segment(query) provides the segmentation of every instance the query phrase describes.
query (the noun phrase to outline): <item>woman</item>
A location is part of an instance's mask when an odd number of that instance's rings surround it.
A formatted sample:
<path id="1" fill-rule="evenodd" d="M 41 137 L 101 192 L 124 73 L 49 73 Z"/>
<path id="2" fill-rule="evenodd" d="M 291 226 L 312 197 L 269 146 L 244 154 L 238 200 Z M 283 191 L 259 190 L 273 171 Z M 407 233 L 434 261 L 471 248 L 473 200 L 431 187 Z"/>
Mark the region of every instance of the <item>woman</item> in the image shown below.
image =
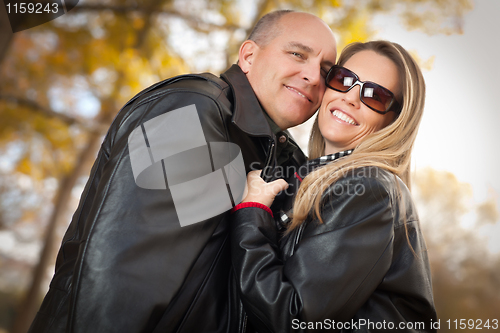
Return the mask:
<path id="1" fill-rule="evenodd" d="M 248 193 L 243 202 L 235 207 L 232 216 L 232 259 L 237 287 L 248 318 L 248 326 L 259 332 L 318 331 L 324 330 L 350 332 L 391 331 L 395 329 L 402 331 L 434 332 L 433 325 L 437 320 L 433 301 L 430 272 L 425 244 L 410 193 L 410 156 L 424 107 L 425 84 L 421 73 L 413 58 L 398 44 L 382 41 L 352 44 L 343 51 L 336 66 L 332 67 L 326 78 L 327 88 L 310 138 L 310 161 L 295 173 L 295 179 L 287 182 L 300 184 L 293 202 L 293 215 L 286 210 L 292 205 L 285 202 L 282 210 L 274 210 L 275 219 L 281 223 L 274 223 L 271 208 L 275 194 L 289 186 L 284 179 L 265 184 L 254 171 L 248 175 Z M 275 227 L 284 224 L 284 230 Z"/>

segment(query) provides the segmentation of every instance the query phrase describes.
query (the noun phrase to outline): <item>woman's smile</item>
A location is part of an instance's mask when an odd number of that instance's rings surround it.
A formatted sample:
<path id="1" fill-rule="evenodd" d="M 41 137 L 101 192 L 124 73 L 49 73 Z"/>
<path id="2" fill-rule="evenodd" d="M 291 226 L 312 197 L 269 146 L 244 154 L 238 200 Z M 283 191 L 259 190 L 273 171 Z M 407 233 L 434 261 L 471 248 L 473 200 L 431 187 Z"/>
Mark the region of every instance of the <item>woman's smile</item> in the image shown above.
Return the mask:
<path id="1" fill-rule="evenodd" d="M 356 126 L 360 125 L 355 121 L 355 119 L 348 115 L 344 112 L 340 110 L 336 109 L 335 109 L 331 111 L 332 115 L 341 121 L 341 122 L 352 125 Z"/>

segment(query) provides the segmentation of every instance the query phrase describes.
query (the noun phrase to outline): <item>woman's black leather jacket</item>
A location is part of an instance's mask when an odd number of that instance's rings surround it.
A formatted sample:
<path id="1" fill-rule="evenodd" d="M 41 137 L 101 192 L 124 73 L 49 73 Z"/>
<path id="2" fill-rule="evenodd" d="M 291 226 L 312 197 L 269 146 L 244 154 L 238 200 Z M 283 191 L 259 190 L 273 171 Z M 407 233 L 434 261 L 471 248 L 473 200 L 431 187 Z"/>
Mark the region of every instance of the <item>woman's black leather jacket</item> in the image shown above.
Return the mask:
<path id="1" fill-rule="evenodd" d="M 399 178 L 381 168 L 365 167 L 356 170 L 332 185 L 325 194 L 321 214 L 324 223 L 310 219 L 283 238 L 270 212 L 258 207 L 236 208 L 232 214 L 231 229 L 231 247 L 236 286 L 248 318 L 241 326 L 242 330 L 260 332 L 352 332 L 391 331 L 395 329 L 404 332 L 435 332 L 430 323 L 437 321 L 432 292 L 431 277 L 425 242 L 421 231 L 417 214 L 409 190 Z M 281 219 L 282 215 L 275 211 L 275 219 Z"/>

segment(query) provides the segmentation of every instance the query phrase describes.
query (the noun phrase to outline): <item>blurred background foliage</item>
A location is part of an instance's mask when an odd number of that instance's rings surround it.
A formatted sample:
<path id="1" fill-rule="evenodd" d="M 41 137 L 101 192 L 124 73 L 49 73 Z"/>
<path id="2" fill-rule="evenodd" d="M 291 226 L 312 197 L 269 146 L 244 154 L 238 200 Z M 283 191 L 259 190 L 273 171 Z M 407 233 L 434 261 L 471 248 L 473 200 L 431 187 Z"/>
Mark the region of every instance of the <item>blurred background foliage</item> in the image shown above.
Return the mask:
<path id="1" fill-rule="evenodd" d="M 62 17 L 37 27 L 14 34 L 4 29 L 0 39 L 0 331 L 25 332 L 38 308 L 53 273 L 56 251 L 75 208 L 100 144 L 110 123 L 123 104 L 142 89 L 160 80 L 183 73 L 209 71 L 219 74 L 236 61 L 239 46 L 257 20 L 267 12 L 277 9 L 293 9 L 316 14 L 328 23 L 338 38 L 338 51 L 350 42 L 368 40 L 377 34 L 371 19 L 377 15 L 397 15 L 406 29 L 418 29 L 429 34 L 456 34 L 462 32 L 464 14 L 473 8 L 472 0 L 199 0 L 80 0 L 79 5 Z M 456 180 L 453 175 L 430 170 L 419 171 L 414 193 L 420 208 L 429 247 L 439 317 L 443 320 L 462 318 L 493 318 L 500 313 L 500 298 L 495 291 L 500 284 L 499 258 L 488 253 L 479 237 L 471 231 L 475 226 L 461 226 L 460 219 L 472 209 L 482 218 L 476 224 L 494 222 L 499 218 L 494 201 L 466 206 L 470 189 Z M 423 68 L 431 68 L 432 59 L 420 60 Z M 5 28 L 5 8 L 0 5 L 0 17 Z"/>

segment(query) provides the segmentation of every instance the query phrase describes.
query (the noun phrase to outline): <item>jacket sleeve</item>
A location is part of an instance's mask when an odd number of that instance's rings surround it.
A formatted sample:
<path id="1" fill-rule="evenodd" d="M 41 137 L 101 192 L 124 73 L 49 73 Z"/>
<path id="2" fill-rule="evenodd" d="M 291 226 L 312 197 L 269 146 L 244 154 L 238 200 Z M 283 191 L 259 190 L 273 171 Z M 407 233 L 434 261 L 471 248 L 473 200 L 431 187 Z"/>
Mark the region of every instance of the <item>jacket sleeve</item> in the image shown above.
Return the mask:
<path id="1" fill-rule="evenodd" d="M 257 208 L 245 208 L 237 210 L 232 214 L 231 228 L 232 246 L 232 262 L 243 304 L 251 322 L 259 332 L 282 332 L 297 331 L 300 322 L 317 322 L 325 320 L 345 321 L 350 319 L 369 297 L 383 278 L 390 266 L 392 257 L 393 231 L 393 209 L 389 193 L 378 180 L 373 178 L 360 177 L 342 179 L 329 189 L 322 211 L 323 225 L 313 220 L 304 230 L 304 234 L 293 255 L 285 262 L 281 261 L 277 243 L 278 237 L 271 215 L 264 210 Z"/>

